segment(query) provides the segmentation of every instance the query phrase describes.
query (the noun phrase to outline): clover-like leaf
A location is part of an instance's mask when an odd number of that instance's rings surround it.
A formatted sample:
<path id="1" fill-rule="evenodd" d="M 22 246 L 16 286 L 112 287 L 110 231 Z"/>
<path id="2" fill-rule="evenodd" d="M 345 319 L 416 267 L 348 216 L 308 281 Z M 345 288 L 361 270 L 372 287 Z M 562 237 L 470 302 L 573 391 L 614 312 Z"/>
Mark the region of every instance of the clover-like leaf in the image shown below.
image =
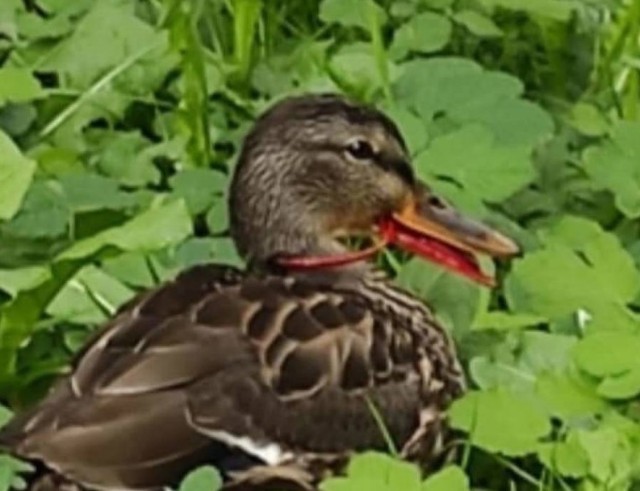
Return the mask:
<path id="1" fill-rule="evenodd" d="M 623 399 L 633 397 L 640 393 L 640 361 L 638 354 L 640 347 L 640 335 L 634 332 L 597 332 L 581 340 L 576 347 L 575 352 L 576 362 L 581 369 L 601 380 L 597 390 L 600 395 L 612 399 Z"/>
<path id="2" fill-rule="evenodd" d="M 640 122 L 620 122 L 613 129 L 609 139 L 600 145 L 588 148 L 584 155 L 584 168 L 596 185 L 611 192 L 620 211 L 630 218 L 640 217 Z"/>
<path id="3" fill-rule="evenodd" d="M 393 41 L 389 50 L 391 56 L 397 59 L 403 58 L 408 54 L 412 52 L 419 53 L 429 53 L 441 50 L 448 44 L 452 33 L 452 26 L 450 21 L 446 16 L 431 12 L 424 12 L 424 13 L 414 16 L 399 28 L 395 33 Z"/>
<path id="4" fill-rule="evenodd" d="M 452 405 L 450 412 L 452 426 L 468 433 L 471 443 L 492 452 L 496 452 L 516 456 L 535 452 L 541 439 L 549 434 L 551 427 L 550 423 L 545 414 L 518 396 L 502 389 L 486 391 L 471 391 Z"/>
<path id="5" fill-rule="evenodd" d="M 0 70 L 0 107 L 8 102 L 17 103 L 25 102 L 42 97 L 44 92 L 38 80 L 32 75 L 30 71 L 22 68 L 2 67 Z"/>
<path id="6" fill-rule="evenodd" d="M 499 143 L 489 130 L 477 125 L 471 125 L 434 139 L 428 147 L 416 157 L 415 164 L 419 175 L 454 201 L 467 201 L 472 198 L 479 202 L 498 202 L 504 200 L 533 179 L 534 171 L 529 158 L 529 149 L 522 145 L 513 146 Z M 487 179 L 493 175 L 499 175 L 500 179 Z"/>
<path id="7" fill-rule="evenodd" d="M 541 107 L 522 99 L 523 85 L 518 79 L 505 73 L 485 70 L 479 65 L 467 59 L 450 57 L 440 57 L 429 59 L 417 59 L 404 64 L 402 74 L 394 85 L 398 101 L 408 108 L 414 110 L 427 122 L 445 121 L 458 127 L 465 124 L 478 123 L 489 128 L 499 143 L 532 146 L 552 133 L 553 123 L 550 117 Z"/>
<path id="8" fill-rule="evenodd" d="M 465 472 L 459 467 L 454 465 L 446 467 L 431 475 L 425 480 L 420 491 L 467 491 L 470 489 L 469 484 L 469 480 Z"/>
<path id="9" fill-rule="evenodd" d="M 378 16 L 378 22 L 383 22 L 386 17 L 383 9 L 372 0 L 323 0 L 320 5 L 319 17 L 323 22 L 340 24 L 347 27 L 354 26 L 361 27 L 369 31 L 371 24 L 370 15 L 374 15 Z"/>
<path id="10" fill-rule="evenodd" d="M 365 489 L 369 491 L 394 491 L 398 490 L 409 491 L 421 491 L 420 470 L 412 464 L 394 458 L 388 455 L 372 452 L 366 452 L 357 455 L 350 460 L 346 477 L 337 477 L 326 480 L 320 485 L 320 491 L 343 491 Z"/>
<path id="11" fill-rule="evenodd" d="M 453 17 L 454 21 L 462 25 L 472 33 L 480 37 L 498 37 L 504 33 L 493 21 L 490 17 L 484 15 L 477 11 L 469 9 L 464 9 L 455 13 Z"/>
<path id="12" fill-rule="evenodd" d="M 209 169 L 187 169 L 178 173 L 170 179 L 170 184 L 176 195 L 184 199 L 191 214 L 197 214 L 205 211 L 221 198 L 221 195 L 226 186 L 226 177 L 223 173 Z"/>
<path id="13" fill-rule="evenodd" d="M 178 490 L 181 491 L 218 491 L 222 486 L 222 480 L 219 472 L 213 466 L 203 466 L 189 473 L 182 481 Z"/>
<path id="14" fill-rule="evenodd" d="M 546 247 L 528 254 L 522 259 L 516 261 L 506 283 L 506 293 L 510 304 L 517 312 L 526 312 L 554 319 L 570 315 L 582 315 L 588 318 L 587 326 L 591 329 L 636 329 L 636 317 L 626 306 L 640 290 L 640 276 L 634 266 L 632 259 L 622 247 L 615 236 L 604 231 L 595 223 L 585 219 L 573 217 L 564 217 L 541 234 Z"/>

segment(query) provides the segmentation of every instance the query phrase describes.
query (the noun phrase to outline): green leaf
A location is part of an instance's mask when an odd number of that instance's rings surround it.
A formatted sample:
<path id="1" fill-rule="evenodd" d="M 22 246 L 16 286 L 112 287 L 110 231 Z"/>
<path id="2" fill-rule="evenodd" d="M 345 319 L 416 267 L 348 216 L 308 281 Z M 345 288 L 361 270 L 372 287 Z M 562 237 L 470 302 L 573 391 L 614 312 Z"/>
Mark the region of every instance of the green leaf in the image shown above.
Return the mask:
<path id="1" fill-rule="evenodd" d="M 385 22 L 386 16 L 381 7 L 371 0 L 323 0 L 320 5 L 319 18 L 326 23 L 336 23 L 348 27 L 354 26 L 363 28 L 369 30 L 371 25 L 368 16 L 368 10 L 372 9 L 378 17 L 381 24 Z"/>
<path id="2" fill-rule="evenodd" d="M 4 232 L 13 236 L 33 238 L 47 238 L 60 237 L 66 233 L 70 223 L 71 213 L 65 198 L 61 191 L 55 182 L 36 181 L 28 190 L 21 208 L 18 214 L 2 228 Z"/>
<path id="3" fill-rule="evenodd" d="M 586 452 L 580 442 L 577 433 L 571 432 L 565 441 L 546 443 L 541 444 L 538 450 L 538 457 L 545 466 L 554 472 L 567 477 L 577 478 L 584 477 L 589 472 L 589 460 Z"/>
<path id="4" fill-rule="evenodd" d="M 579 431 L 577 437 L 581 446 L 586 452 L 589 463 L 589 473 L 594 479 L 603 483 L 618 479 L 623 475 L 628 475 L 630 471 L 629 466 L 628 444 L 625 443 L 623 437 L 616 429 L 612 428 L 603 427 L 592 431 Z"/>
<path id="5" fill-rule="evenodd" d="M 33 177 L 36 166 L 35 162 L 23 156 L 21 152 L 7 135 L 0 130 L 0 154 L 2 157 L 0 160 L 0 220 L 4 220 L 11 219 L 17 212 L 20 206 Z"/>
<path id="6" fill-rule="evenodd" d="M 220 172 L 215 171 L 208 169 L 201 169 L 188 169 L 178 173 L 170 179 L 170 184 L 177 196 L 184 199 L 191 214 L 194 215 L 204 212 L 220 199 L 222 193 L 226 187 L 226 176 Z"/>
<path id="7" fill-rule="evenodd" d="M 492 133 L 483 127 L 474 125 L 464 127 L 456 131 L 433 140 L 428 148 L 416 157 L 415 164 L 419 175 L 438 189 L 445 189 L 444 193 L 448 195 L 463 194 L 484 202 L 498 202 L 504 200 L 533 179 L 534 171 L 529 158 L 529 149 L 524 146 L 506 146 L 497 142 Z M 501 179 L 487 179 L 487 175 L 499 175 Z M 444 183 L 438 182 L 447 179 Z"/>
<path id="8" fill-rule="evenodd" d="M 551 430 L 550 423 L 544 414 L 530 405 L 520 397 L 500 389 L 488 391 L 471 391 L 462 398 L 454 402 L 449 412 L 452 426 L 468 433 L 471 443 L 492 452 L 502 453 L 506 455 L 517 456 L 523 455 L 536 451 L 540 439 L 548 435 Z"/>
<path id="9" fill-rule="evenodd" d="M 370 47 L 363 43 L 355 43 L 344 46 L 330 58 L 329 69 L 336 83 L 342 87 L 349 93 L 357 94 L 360 98 L 367 100 L 371 99 L 373 93 L 381 88 L 383 84 L 382 78 L 377 66 L 374 54 Z M 388 68 L 393 76 L 394 66 L 389 62 Z"/>
<path id="10" fill-rule="evenodd" d="M 77 213 L 108 209 L 117 210 L 129 207 L 135 203 L 134 199 L 131 195 L 120 190 L 116 180 L 95 174 L 84 173 L 82 174 L 71 174 L 60 177 L 59 182 L 66 197 L 67 202 L 72 211 Z"/>
<path id="11" fill-rule="evenodd" d="M 420 472 L 417 467 L 406 462 L 395 459 L 389 455 L 372 452 L 364 452 L 353 457 L 348 465 L 346 477 L 337 477 L 328 479 L 321 483 L 320 491 L 345 491 L 357 489 L 365 489 L 369 491 L 394 491 L 398 490 L 409 491 L 420 491 Z"/>
<path id="12" fill-rule="evenodd" d="M 153 165 L 152 154 L 152 148 L 149 141 L 137 132 L 104 132 L 97 149 L 98 153 L 97 167 L 105 174 L 118 180 L 121 184 L 135 187 L 150 184 L 157 184 L 160 179 L 160 171 Z"/>
<path id="13" fill-rule="evenodd" d="M 399 284 L 407 288 L 415 294 L 428 301 L 438 314 L 439 318 L 455 328 L 455 333 L 461 335 L 468 330 L 484 298 L 482 288 L 472 282 L 453 273 L 446 271 L 437 265 L 428 263 L 421 259 L 414 258 L 403 265 L 399 273 L 397 280 Z"/>
<path id="14" fill-rule="evenodd" d="M 222 480 L 218 470 L 211 466 L 203 466 L 189 473 L 180 484 L 179 491 L 216 491 L 222 488 Z"/>
<path id="15" fill-rule="evenodd" d="M 396 30 L 393 41 L 389 49 L 389 54 L 396 59 L 401 59 L 411 52 L 422 53 L 429 53 L 439 51 L 447 45 L 451 37 L 452 29 L 452 25 L 448 18 L 442 15 L 430 12 L 426 12 L 413 17 L 399 28 Z"/>
<path id="16" fill-rule="evenodd" d="M 580 315 L 590 320 L 585 324 L 591 329 L 635 329 L 636 323 L 635 315 L 626 308 L 626 304 L 632 301 L 640 290 L 640 278 L 631 258 L 621 246 L 615 236 L 603 231 L 596 223 L 577 217 L 563 217 L 553 226 L 540 233 L 546 246 L 542 249 L 528 254 L 522 259 L 516 261 L 506 283 L 506 294 L 510 305 L 516 312 L 531 313 L 553 319 L 573 314 L 580 328 L 585 327 L 580 321 Z"/>
<path id="17" fill-rule="evenodd" d="M 539 396 L 546 404 L 553 415 L 565 420 L 590 415 L 606 409 L 606 403 L 596 395 L 595 390 L 584 383 L 580 383 L 577 379 L 566 374 L 545 373 L 538 377 L 536 384 L 536 390 Z"/>
<path id="18" fill-rule="evenodd" d="M 571 109 L 569 116 L 569 121 L 571 125 L 583 134 L 589 136 L 601 136 L 607 133 L 610 129 L 610 125 L 605 116 L 596 106 L 585 103 L 576 103 Z"/>
<path id="19" fill-rule="evenodd" d="M 552 133 L 553 123 L 549 115 L 540 107 L 522 99 L 523 85 L 518 79 L 504 73 L 484 70 L 481 66 L 467 59 L 450 57 L 426 59 L 418 59 L 403 64 L 402 74 L 397 80 L 394 86 L 398 102 L 407 108 L 413 110 L 427 122 L 445 121 L 455 128 L 465 124 L 478 123 L 489 128 L 498 143 L 532 146 Z"/>
<path id="20" fill-rule="evenodd" d="M 463 470 L 457 466 L 448 466 L 428 477 L 424 482 L 420 491 L 467 491 L 470 489 L 469 484 L 469 479 Z"/>
<path id="21" fill-rule="evenodd" d="M 562 0 L 481 0 L 481 3 L 487 7 L 499 7 L 510 10 L 526 12 L 532 16 L 561 22 L 565 22 L 569 20 L 573 11 L 577 8 L 578 2 L 574 2 Z"/>
<path id="22" fill-rule="evenodd" d="M 505 331 L 514 329 L 518 329 L 542 323 L 546 320 L 544 317 L 528 314 L 515 314 L 503 311 L 489 311 L 487 312 L 481 312 L 475 319 L 472 328 L 475 330 L 488 330 Z"/>
<path id="23" fill-rule="evenodd" d="M 609 140 L 599 145 L 588 148 L 584 155 L 584 168 L 596 185 L 611 192 L 615 199 L 616 206 L 629 218 L 640 218 L 640 122 L 620 122 L 613 128 Z"/>
<path id="24" fill-rule="evenodd" d="M 121 226 L 108 229 L 90 238 L 77 242 L 59 256 L 59 260 L 78 259 L 91 255 L 107 246 L 115 246 L 125 251 L 149 251 L 161 249 L 169 245 L 178 243 L 191 233 L 192 227 L 189 214 L 184 201 L 180 200 L 167 203 L 148 210 L 140 214 Z"/>
<path id="25" fill-rule="evenodd" d="M 38 286 L 51 278 L 51 272 L 49 268 L 42 266 L 33 266 L 16 269 L 0 269 L 0 290 L 4 291 L 10 295 L 15 297 L 20 291 L 29 290 Z"/>
<path id="26" fill-rule="evenodd" d="M 453 17 L 454 21 L 462 25 L 472 33 L 480 37 L 498 37 L 503 35 L 503 31 L 494 23 L 492 19 L 474 10 L 464 9 L 455 13 Z"/>
<path id="27" fill-rule="evenodd" d="M 65 285 L 47 307 L 46 313 L 54 318 L 67 322 L 82 324 L 97 324 L 105 321 L 115 312 L 117 308 L 134 295 L 133 291 L 97 267 L 90 265 L 82 269 L 73 277 Z"/>
<path id="28" fill-rule="evenodd" d="M 115 0 L 107 2 L 94 2 L 90 11 L 75 24 L 73 34 L 59 42 L 39 68 L 43 71 L 56 71 L 62 78 L 65 86 L 80 89 L 87 89 L 100 77 L 133 55 L 151 47 L 157 46 L 117 79 L 114 85 L 127 89 L 127 92 L 146 95 L 176 62 L 165 54 L 168 44 L 165 36 L 156 31 L 152 27 L 135 16 L 134 11 L 135 6 L 126 0 Z"/>
<path id="29" fill-rule="evenodd" d="M 622 399 L 632 397 L 640 393 L 640 360 L 637 353 L 640 348 L 640 334 L 628 332 L 597 332 L 580 341 L 576 347 L 575 352 L 576 362 L 581 369 L 590 374 L 602 379 L 598 387 L 598 394 L 611 399 Z"/>
<path id="30" fill-rule="evenodd" d="M 2 67 L 0 70 L 0 107 L 8 102 L 19 103 L 30 101 L 39 98 L 43 96 L 43 90 L 38 80 L 33 76 L 29 70 L 11 67 Z"/>

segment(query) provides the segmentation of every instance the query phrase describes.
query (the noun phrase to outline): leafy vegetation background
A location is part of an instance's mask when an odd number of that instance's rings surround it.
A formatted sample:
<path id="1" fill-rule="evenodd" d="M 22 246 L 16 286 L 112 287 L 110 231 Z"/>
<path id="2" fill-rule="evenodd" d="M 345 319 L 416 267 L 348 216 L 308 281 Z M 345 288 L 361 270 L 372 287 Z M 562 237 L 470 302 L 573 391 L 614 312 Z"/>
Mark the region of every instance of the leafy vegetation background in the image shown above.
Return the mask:
<path id="1" fill-rule="evenodd" d="M 463 491 L 470 489 L 619 491 L 639 488 L 640 472 L 640 255 L 640 2 L 634 0 L 190 0 L 1 0 L 0 5 L 0 402 L 0 423 L 41 397 L 53 378 L 67 369 L 70 356 L 122 301 L 195 263 L 206 261 L 240 263 L 227 236 L 225 189 L 241 137 L 257 114 L 277 98 L 303 91 L 339 91 L 380 106 L 398 122 L 408 142 L 420 177 L 467 212 L 496 225 L 524 245 L 524 256 L 498 270 L 503 286 L 492 293 L 420 261 L 388 255 L 382 259 L 404 285 L 432 304 L 457 340 L 473 389 L 450 409 L 451 424 L 460 431 L 458 461 L 423 482 L 416 468 L 379 453 L 355 458 L 346 477 L 325 482 L 323 490 Z M 218 485 L 215 471 L 205 468 L 185 480 L 184 490 L 209 490 Z M 8 488 L 25 465 L 0 455 L 0 488 Z"/>

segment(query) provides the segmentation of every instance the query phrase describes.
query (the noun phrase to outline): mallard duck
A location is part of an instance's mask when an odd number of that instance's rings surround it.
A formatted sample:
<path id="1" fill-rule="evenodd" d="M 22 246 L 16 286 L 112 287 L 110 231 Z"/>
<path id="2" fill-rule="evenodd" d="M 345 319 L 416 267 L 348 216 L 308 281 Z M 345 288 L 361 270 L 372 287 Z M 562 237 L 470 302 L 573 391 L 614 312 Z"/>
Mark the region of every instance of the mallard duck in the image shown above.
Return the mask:
<path id="1" fill-rule="evenodd" d="M 3 448 L 48 470 L 31 486 L 35 489 L 158 489 L 176 484 L 190 469 L 207 462 L 220 468 L 230 490 L 271 482 L 276 489 L 310 489 L 329 471 L 339 469 L 354 451 L 386 448 L 387 443 L 371 408 L 375 408 L 403 457 L 426 465 L 442 452 L 446 429 L 444 411 L 463 391 L 466 383 L 451 340 L 423 302 L 397 287 L 366 260 L 391 243 L 487 285 L 494 280 L 482 272 L 472 253 L 504 258 L 517 252 L 516 244 L 498 232 L 462 216 L 415 177 L 403 139 L 396 125 L 383 113 L 335 95 L 305 95 L 286 99 L 269 108 L 256 122 L 244 142 L 230 187 L 230 232 L 248 266 L 245 271 L 218 264 L 199 265 L 124 305 L 78 354 L 70 371 L 35 408 L 17 416 L 0 434 Z M 358 249 L 343 240 L 352 236 L 373 238 Z"/>

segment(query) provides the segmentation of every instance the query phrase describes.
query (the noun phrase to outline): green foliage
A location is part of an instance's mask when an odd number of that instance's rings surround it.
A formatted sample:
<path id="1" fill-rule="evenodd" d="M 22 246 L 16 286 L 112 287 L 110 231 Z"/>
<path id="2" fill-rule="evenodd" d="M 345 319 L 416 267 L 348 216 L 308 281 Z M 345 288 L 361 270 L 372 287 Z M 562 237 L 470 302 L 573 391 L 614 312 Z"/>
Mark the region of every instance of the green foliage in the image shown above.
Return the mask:
<path id="1" fill-rule="evenodd" d="M 0 422 L 34 401 L 95 328 L 128 298 L 194 264 L 211 261 L 241 264 L 229 238 L 225 192 L 243 133 L 265 107 L 285 95 L 308 91 L 340 91 L 383 108 L 401 127 L 421 179 L 465 212 L 488 221 L 523 244 L 523 255 L 510 264 L 483 262 L 487 270 L 495 269 L 502 286 L 490 292 L 421 260 L 385 255 L 400 283 L 431 304 L 457 342 L 472 390 L 451 407 L 450 420 L 459 433 L 453 442 L 457 463 L 429 476 L 420 475 L 416 467 L 385 455 L 366 453 L 356 456 L 345 474 L 321 485 L 328 491 L 371 489 L 461 490 L 480 489 L 631 491 L 640 487 L 640 428 L 639 397 L 640 217 L 640 2 L 629 0 L 326 0 L 272 2 L 253 0 L 35 0 L 40 9 L 28 10 L 20 0 L 1 0 L 0 5 L 0 402 Z M 206 467 L 188 476 L 181 490 L 216 489 L 220 482 L 214 470 Z M 0 456 L 0 489 L 22 484 L 15 474 L 28 469 L 8 456 Z"/>
<path id="2" fill-rule="evenodd" d="M 178 490 L 181 491 L 216 491 L 221 488 L 222 482 L 220 475 L 216 469 L 210 466 L 204 466 L 191 472 L 183 479 Z"/>

